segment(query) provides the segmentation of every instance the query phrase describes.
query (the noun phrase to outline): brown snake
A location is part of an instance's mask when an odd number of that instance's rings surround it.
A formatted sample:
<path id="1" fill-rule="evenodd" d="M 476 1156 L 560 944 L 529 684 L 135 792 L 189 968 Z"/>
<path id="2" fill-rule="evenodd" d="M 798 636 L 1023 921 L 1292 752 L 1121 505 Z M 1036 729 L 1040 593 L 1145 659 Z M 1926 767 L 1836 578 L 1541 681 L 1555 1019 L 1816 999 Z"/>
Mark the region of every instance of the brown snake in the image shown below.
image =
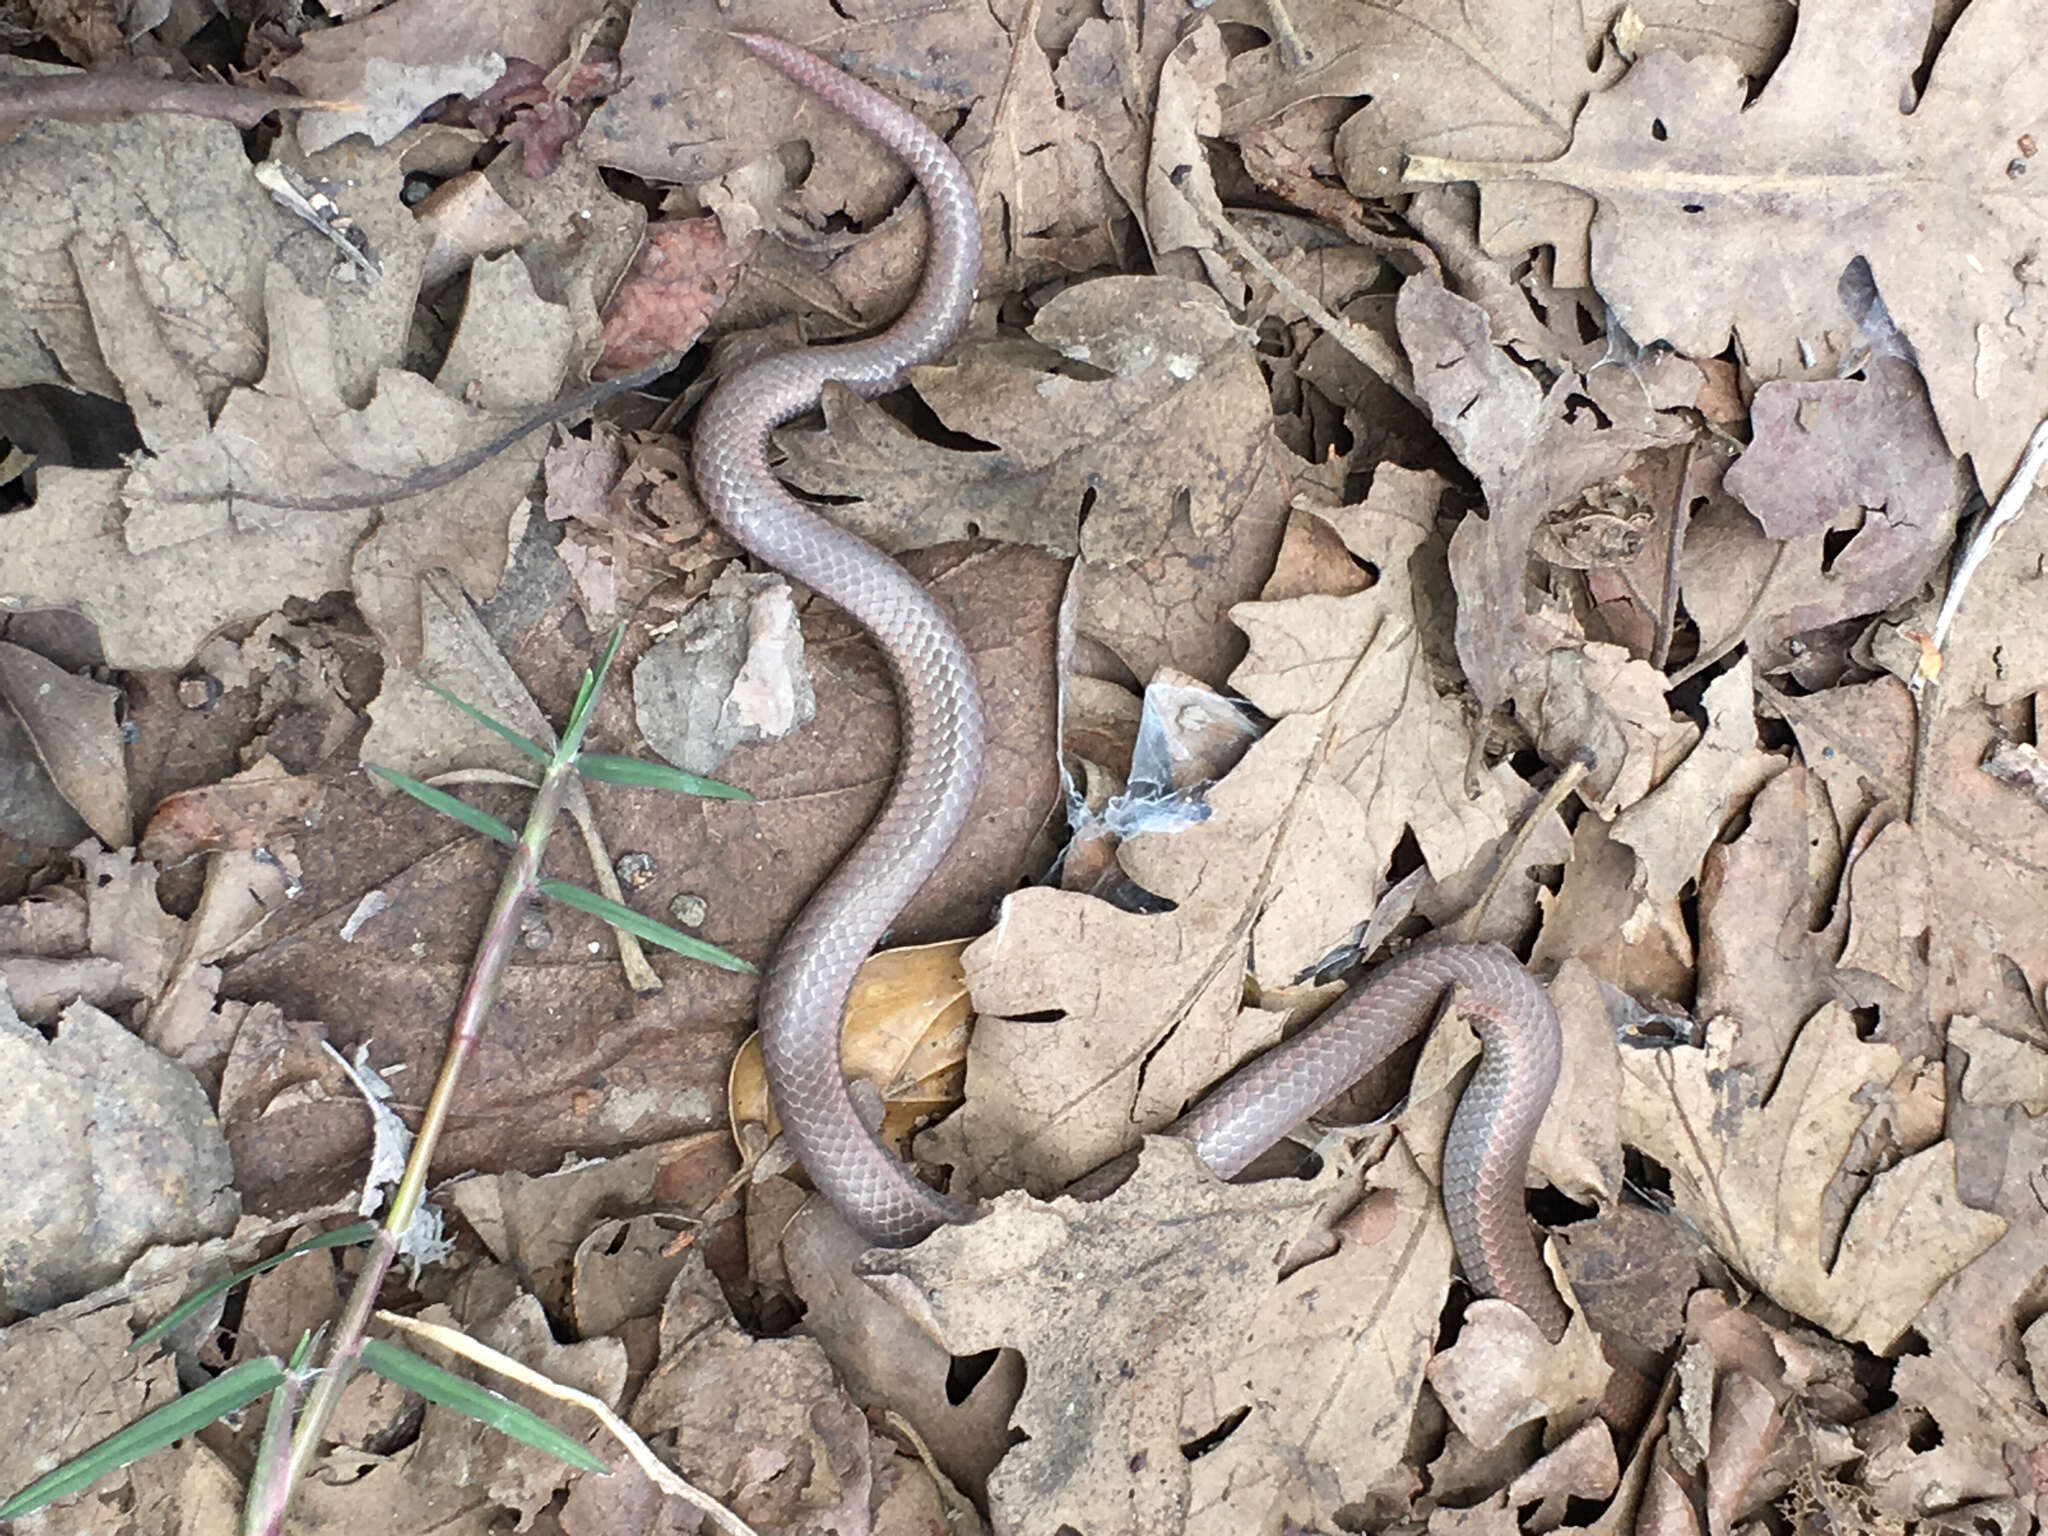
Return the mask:
<path id="1" fill-rule="evenodd" d="M 749 552 L 847 610 L 875 639 L 889 661 L 899 693 L 904 739 L 896 780 L 877 819 L 791 925 L 765 979 L 758 1015 L 770 1089 L 786 1133 L 816 1186 L 871 1243 L 913 1244 L 943 1224 L 971 1220 L 974 1209 L 926 1186 L 880 1144 L 858 1116 L 842 1071 L 838 1036 L 855 971 L 939 862 L 964 823 L 982 775 L 983 721 L 974 664 L 942 607 L 893 560 L 794 501 L 769 470 L 769 433 L 815 405 L 827 380 L 872 397 L 899 387 L 906 369 L 939 356 L 969 312 L 980 262 L 979 209 L 966 173 L 944 142 L 903 109 L 809 52 L 772 38 L 740 33 L 743 45 L 850 116 L 907 162 L 926 195 L 931 244 L 912 306 L 885 332 L 864 341 L 779 354 L 742 369 L 720 383 L 700 414 L 692 454 L 697 487 L 713 515 Z M 1239 1070 L 1173 1127 L 1221 1177 L 1233 1175 L 1430 1022 L 1454 986 L 1486 1047 L 1482 1063 L 1462 1097 L 1444 1153 L 1444 1198 L 1460 1262 L 1476 1290 L 1517 1303 L 1554 1339 L 1568 1317 L 1534 1243 L 1522 1198 L 1530 1146 L 1555 1087 L 1561 1054 L 1559 1023 L 1544 991 L 1506 949 L 1491 945 L 1443 944 L 1415 949 L 1290 1040 Z"/>

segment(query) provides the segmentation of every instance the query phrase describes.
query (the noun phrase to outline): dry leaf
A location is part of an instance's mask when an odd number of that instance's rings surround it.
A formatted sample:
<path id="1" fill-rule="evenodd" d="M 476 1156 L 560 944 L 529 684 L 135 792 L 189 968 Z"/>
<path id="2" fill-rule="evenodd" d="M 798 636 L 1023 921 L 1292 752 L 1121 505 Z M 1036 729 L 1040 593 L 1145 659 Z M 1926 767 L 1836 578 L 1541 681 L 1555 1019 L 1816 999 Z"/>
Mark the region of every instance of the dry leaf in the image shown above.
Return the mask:
<path id="1" fill-rule="evenodd" d="M 499 421 L 414 374 L 388 371 L 368 407 L 352 410 L 341 396 L 328 309 L 300 293 L 282 268 L 273 268 L 268 293 L 272 353 L 265 388 L 234 391 L 210 430 L 228 478 L 193 485 L 178 478 L 206 466 L 148 459 L 133 472 L 52 470 L 43 478 L 37 503 L 9 518 L 10 538 L 0 549 L 0 592 L 33 594 L 41 604 L 77 607 L 96 623 L 111 665 L 183 665 L 207 634 L 233 619 L 260 614 L 296 595 L 310 597 L 353 585 L 402 656 L 418 654 L 418 582 L 422 569 L 446 564 L 481 594 L 491 592 L 506 561 L 502 527 L 478 516 L 479 502 L 508 514 L 523 496 L 541 447 L 531 440 L 440 490 L 374 510 L 406 476 L 498 435 Z M 567 357 L 567 313 L 537 301 L 516 259 L 479 264 L 462 334 L 442 373 L 458 389 L 485 375 L 491 405 L 522 405 L 552 395 Z M 129 518 L 145 520 L 174 495 L 232 498 L 187 505 L 162 542 L 137 551 L 124 524 L 123 497 L 139 502 Z M 261 501 L 357 493 L 364 508 L 314 514 L 282 513 Z M 518 366 L 508 373 L 490 347 L 514 326 L 521 331 Z"/>
<path id="2" fill-rule="evenodd" d="M 1365 108 L 1350 116 L 1336 139 L 1344 184 L 1361 197 L 1397 195 L 1406 156 L 1423 153 L 1502 161 L 1547 161 L 1567 145 L 1574 118 L 1590 90 L 1614 73 L 1602 60 L 1599 38 L 1619 6 L 1618 0 L 1511 0 L 1479 10 L 1448 0 L 1355 7 L 1324 2 L 1290 7 L 1290 34 L 1232 60 L 1224 126 L 1228 134 L 1271 119 L 1292 102 L 1319 96 L 1366 98 Z M 1512 256 L 1538 243 L 1558 246 L 1563 286 L 1583 286 L 1585 230 L 1590 211 L 1583 196 L 1556 189 L 1483 182 L 1481 238 L 1489 251 Z M 1225 6 L 1218 18 L 1264 26 L 1264 13 L 1249 6 Z"/>
<path id="3" fill-rule="evenodd" d="M 963 1059 L 972 1009 L 959 959 L 967 940 L 879 951 L 864 961 L 854 980 L 842 1021 L 841 1059 L 848 1078 L 871 1086 L 884 1109 L 879 1135 L 890 1147 L 907 1150 L 913 1133 L 957 1105 L 964 1074 Z M 781 1133 L 769 1096 L 758 1034 L 749 1036 L 735 1055 L 726 1093 L 734 1140 L 743 1148 L 751 1143 L 746 1126 L 759 1127 L 763 1143 Z"/>
<path id="4" fill-rule="evenodd" d="M 1289 1272 L 1281 1262 L 1341 1186 L 1334 1166 L 1315 1179 L 1246 1188 L 1216 1182 L 1181 1141 L 1149 1140 L 1132 1179 L 1104 1201 L 1040 1204 L 1013 1193 L 971 1225 L 945 1228 L 914 1250 L 870 1259 L 885 1288 L 958 1354 L 1009 1345 L 1022 1351 L 1027 1368 L 1014 1422 L 1025 1437 L 991 1476 L 989 1497 L 997 1527 L 1224 1534 L 1322 1520 L 1398 1465 L 1405 1447 L 1407 1413 L 1387 1406 L 1413 1403 L 1445 1291 L 1449 1239 L 1433 1192 L 1398 1152 L 1374 1172 L 1365 1202 L 1345 1220 L 1338 1250 Z"/>
<path id="5" fill-rule="evenodd" d="M 1624 1053 L 1623 1062 L 1634 1091 L 1624 1097 L 1623 1137 L 1671 1169 L 1678 1206 L 1722 1255 L 1781 1304 L 1848 1339 L 1889 1351 L 1941 1283 L 1989 1246 L 2006 1228 L 2001 1218 L 1964 1206 L 1955 1189 L 1955 1148 L 1948 1142 L 1901 1159 L 1868 1181 L 1838 1234 L 1827 1227 L 1825 1197 L 1845 1170 L 1845 1157 L 1870 1111 L 1863 1100 L 1884 1093 L 1900 1066 L 1895 1048 L 1859 1040 L 1849 1013 L 1831 1003 L 1806 1024 L 1769 1091 L 1729 1068 L 1730 1023 L 1712 1023 L 1704 1049 Z"/>
<path id="6" fill-rule="evenodd" d="M 10 1491 L 24 1487 L 148 1412 L 171 1403 L 180 1392 L 175 1358 L 165 1351 L 135 1352 L 129 1349 L 135 1331 L 127 1308 L 114 1306 L 80 1317 L 62 1315 L 22 1321 L 0 1333 L 0 1378 L 8 1388 L 0 1394 L 0 1480 Z M 137 1507 L 153 1505 L 174 1488 L 198 1442 L 191 1440 L 59 1502 L 40 1518 L 43 1530 L 74 1536 L 113 1536 L 123 1526 L 134 1531 Z M 154 1528 L 169 1536 L 174 1528 L 168 1521 Z"/>
<path id="7" fill-rule="evenodd" d="M 816 717 L 816 701 L 805 659 L 805 643 L 788 580 L 775 572 L 748 573 L 736 564 L 727 567 L 663 638 L 644 652 L 632 671 L 636 723 L 651 747 L 674 764 L 694 774 L 716 774 L 739 746 L 787 737 Z"/>
<path id="8" fill-rule="evenodd" d="M 275 758 L 266 756 L 239 774 L 165 798 L 155 806 L 137 851 L 140 858 L 168 869 L 200 854 L 259 849 L 308 825 L 316 818 L 325 790 L 315 777 L 289 774 Z"/>
<path id="9" fill-rule="evenodd" d="M 606 378 L 648 366 L 668 353 L 684 351 L 702 333 L 708 320 L 717 313 L 755 248 L 756 238 L 726 241 L 715 218 L 702 218 L 650 223 L 630 270 L 609 298 L 604 315 L 604 349 L 592 377 Z"/>
<path id="10" fill-rule="evenodd" d="M 1265 579 L 1283 526 L 1266 391 L 1247 335 L 1211 293 L 1169 278 L 1106 279 L 1070 288 L 1037 312 L 1029 333 L 1048 352 L 1020 352 L 1012 345 L 965 350 L 951 366 L 911 370 L 918 391 L 950 430 L 996 446 L 996 452 L 941 448 L 913 437 L 875 406 L 827 391 L 827 433 L 783 432 L 787 475 L 801 490 L 834 499 L 836 518 L 891 552 L 963 536 L 1009 539 L 1082 555 L 1079 620 L 1082 631 L 1109 644 L 1141 682 L 1166 664 L 1218 684 L 1242 645 L 1223 615 L 1229 603 L 1254 594 Z"/>
<path id="11" fill-rule="evenodd" d="M 127 843 L 130 817 L 128 786 L 118 714 L 121 690 L 70 674 L 31 650 L 0 642 L 0 705 L 24 734 L 35 759 L 55 787 L 104 844 L 114 848 Z"/>
<path id="12" fill-rule="evenodd" d="M 2022 140 L 2048 98 L 2043 56 L 2028 43 L 2032 10 L 2021 0 L 1971 4 L 1941 44 L 1923 96 L 1912 88 L 1928 44 L 1932 0 L 1816 0 L 1802 5 L 1791 48 L 1754 101 L 1737 65 L 1723 57 L 1650 54 L 1579 113 L 1570 149 L 1538 174 L 1593 193 L 1601 206 L 1593 228 L 1593 281 L 1637 340 L 1665 339 L 1694 357 L 1720 354 L 1734 332 L 1750 368 L 1760 377 L 1828 375 L 1856 343 L 1857 328 L 1837 291 L 1851 260 L 1867 260 L 1885 304 L 1913 345 L 1950 450 L 1972 456 L 1983 484 L 2002 484 L 2044 412 L 2043 330 L 2030 319 L 2038 176 L 2029 176 Z"/>
<path id="13" fill-rule="evenodd" d="M 412 1459 L 411 1474 L 429 1486 L 465 1489 L 515 1513 L 525 1526 L 578 1473 L 559 1458 L 507 1436 L 453 1408 L 429 1402 Z M 625 1346 L 608 1337 L 558 1344 L 540 1302 L 531 1293 L 520 1293 L 493 1317 L 466 1319 L 464 1332 L 558 1383 L 586 1392 L 617 1409 L 626 1386 Z M 583 1409 L 481 1372 L 423 1341 L 407 1338 L 405 1346 L 460 1374 L 472 1374 L 586 1446 L 605 1433 Z M 429 1307 L 422 1320 L 447 1324 L 453 1320 L 444 1307 Z"/>
<path id="14" fill-rule="evenodd" d="M 1455 1427 L 1481 1451 L 1498 1445 L 1516 1426 L 1539 1419 L 1571 1426 L 1588 1418 L 1605 1390 L 1610 1369 L 1602 1355 L 1600 1341 L 1581 1319 L 1574 1319 L 1563 1338 L 1553 1346 L 1521 1309 L 1500 1300 L 1480 1299 L 1467 1307 L 1465 1328 L 1455 1343 L 1431 1359 L 1427 1377 Z"/>
<path id="15" fill-rule="evenodd" d="M 0 1235 L 0 1278 L 9 1305 L 33 1313 L 82 1295 L 118 1276 L 137 1255 L 154 1244 L 195 1241 L 229 1231 L 241 1209 L 228 1149 L 205 1094 L 190 1073 L 140 1041 L 101 1011 L 81 1001 L 64 1010 L 53 1040 L 20 1023 L 9 1010 L 0 1017 L 0 1079 L 11 1102 L 0 1112 L 12 1189 Z"/>
<path id="16" fill-rule="evenodd" d="M 354 111 L 305 113 L 300 119 L 299 135 L 309 149 L 318 150 L 350 134 L 365 133 L 375 144 L 385 143 L 443 96 L 480 94 L 500 77 L 508 57 L 516 56 L 548 68 L 561 60 L 572 38 L 600 8 L 589 0 L 564 5 L 516 6 L 494 0 L 401 0 L 330 30 L 308 32 L 299 51 L 273 72 L 310 97 L 354 103 Z"/>
<path id="17" fill-rule="evenodd" d="M 758 1528 L 824 1530 L 852 1536 L 868 1531 L 871 1508 L 896 1455 L 838 1384 L 817 1342 L 804 1337 L 755 1338 L 737 1327 L 698 1250 L 692 1249 L 662 1311 L 661 1358 L 634 1404 L 630 1422 L 646 1438 L 673 1435 L 672 1461 L 685 1478 Z"/>
<path id="18" fill-rule="evenodd" d="M 1613 839 L 1634 849 L 1640 859 L 1649 902 L 1665 907 L 1698 878 L 1702 862 L 1728 822 L 1741 813 L 1761 786 L 1785 766 L 1783 759 L 1764 752 L 1758 744 L 1752 664 L 1747 658 L 1710 683 L 1701 704 L 1708 717 L 1708 728 L 1686 758 L 1648 795 L 1621 812 L 1610 829 Z"/>
<path id="19" fill-rule="evenodd" d="M 1684 566 L 1685 604 L 1701 627 L 1703 648 L 1714 649 L 1743 633 L 1764 671 L 1781 666 L 1790 658 L 1784 643 L 1798 633 L 1880 611 L 1914 595 L 1952 544 L 1957 516 L 1969 491 L 1969 476 L 1943 442 L 1918 374 L 1902 359 L 1881 356 L 1869 364 L 1866 378 L 1812 383 L 1772 382 L 1759 387 L 1753 409 L 1754 440 L 1722 481 L 1760 523 L 1765 539 L 1737 527 L 1689 540 Z M 1767 565 L 1767 574 L 1747 582 L 1732 577 Z"/>
<path id="20" fill-rule="evenodd" d="M 1459 593 L 1458 654 L 1472 689 L 1489 710 L 1536 681 L 1532 671 L 1542 650 L 1526 616 L 1525 579 L 1537 520 L 1588 487 L 1618 478 L 1645 449 L 1675 440 L 1682 429 L 1653 417 L 1641 427 L 1604 421 L 1575 401 L 1588 387 L 1576 374 L 1563 374 L 1546 390 L 1533 373 L 1492 343 L 1484 311 L 1433 283 L 1411 280 L 1403 285 L 1396 305 L 1402 343 L 1415 367 L 1417 387 L 1444 437 L 1479 480 L 1487 496 L 1487 517 L 1468 517 L 1453 536 L 1449 563 Z"/>
<path id="21" fill-rule="evenodd" d="M 828 1204 L 814 1195 L 781 1231 L 780 1249 L 791 1287 L 805 1305 L 803 1331 L 818 1341 L 855 1400 L 902 1416 L 918 1433 L 947 1477 L 979 1496 L 985 1493 L 989 1475 L 1011 1446 L 1010 1420 L 1024 1381 L 1024 1362 L 1015 1351 L 1003 1351 L 963 1396 L 954 1356 L 865 1277 L 860 1265 L 870 1246 Z"/>

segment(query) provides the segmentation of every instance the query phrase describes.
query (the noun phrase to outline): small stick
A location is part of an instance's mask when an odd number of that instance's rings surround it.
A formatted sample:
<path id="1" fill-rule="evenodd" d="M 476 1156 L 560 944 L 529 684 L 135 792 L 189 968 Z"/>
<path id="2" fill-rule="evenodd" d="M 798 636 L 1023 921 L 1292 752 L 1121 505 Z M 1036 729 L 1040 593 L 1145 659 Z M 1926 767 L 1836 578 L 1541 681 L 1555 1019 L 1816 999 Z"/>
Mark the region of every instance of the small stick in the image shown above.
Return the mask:
<path id="1" fill-rule="evenodd" d="M 1694 437 L 1688 441 L 1673 510 L 1673 523 L 1666 550 L 1666 566 L 1654 642 L 1650 659 L 1652 666 L 1660 672 L 1665 670 L 1676 621 L 1676 613 L 1679 597 L 1679 564 L 1689 523 L 1691 499 L 1691 480 L 1698 439 Z"/>
<path id="2" fill-rule="evenodd" d="M 377 1319 L 398 1331 L 427 1340 L 533 1391 L 587 1410 L 612 1434 L 658 1490 L 683 1500 L 733 1536 L 759 1536 L 751 1526 L 716 1499 L 691 1485 L 660 1461 L 644 1440 L 600 1399 L 586 1392 L 558 1383 L 522 1363 L 452 1328 L 379 1310 Z"/>
<path id="3" fill-rule="evenodd" d="M 635 371 L 585 388 L 571 395 L 543 405 L 522 416 L 488 442 L 442 463 L 425 467 L 373 492 L 303 500 L 275 499 L 248 488 L 231 485 L 208 491 L 152 497 L 159 505 L 182 505 L 236 499 L 274 510 L 297 512 L 336 512 L 392 502 L 442 488 L 505 451 L 532 432 L 588 410 L 611 397 L 654 381 L 675 366 L 681 354 L 672 354 Z"/>
<path id="4" fill-rule="evenodd" d="M 1916 827 L 1923 824 L 1930 805 L 1930 773 L 1934 733 L 1941 706 L 1941 679 L 1945 644 L 1968 587 L 2004 530 L 2016 519 L 2033 490 L 2048 459 L 2048 420 L 2044 420 L 2036 429 L 2019 464 L 1997 502 L 1977 528 L 1954 571 L 1931 634 L 1921 641 L 1921 656 L 1907 685 L 1916 706 L 1915 745 L 1908 822 Z"/>

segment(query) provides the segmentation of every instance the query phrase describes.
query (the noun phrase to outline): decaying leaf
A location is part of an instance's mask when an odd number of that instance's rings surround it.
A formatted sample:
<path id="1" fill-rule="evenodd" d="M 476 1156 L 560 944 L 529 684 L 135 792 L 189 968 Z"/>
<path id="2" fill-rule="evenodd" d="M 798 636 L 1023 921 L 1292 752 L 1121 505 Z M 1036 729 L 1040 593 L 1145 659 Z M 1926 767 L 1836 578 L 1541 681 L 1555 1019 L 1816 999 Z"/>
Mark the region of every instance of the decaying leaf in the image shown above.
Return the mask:
<path id="1" fill-rule="evenodd" d="M 1028 1367 L 1014 1422 L 1029 1438 L 1002 1461 L 989 1483 L 996 1519 L 1146 1533 L 1223 1533 L 1270 1525 L 1358 1495 L 1398 1463 L 1405 1444 L 1405 1410 L 1419 1382 L 1444 1292 L 1449 1237 L 1432 1194 L 1411 1161 L 1397 1153 L 1373 1173 L 1363 1202 L 1339 1225 L 1339 1247 L 1297 1268 L 1284 1259 L 1343 1185 L 1334 1165 L 1314 1180 L 1242 1189 L 1215 1181 L 1182 1142 L 1164 1138 L 1148 1142 L 1131 1181 L 1096 1204 L 1005 1196 L 975 1224 L 945 1229 L 915 1250 L 872 1260 L 886 1289 L 960 1354 L 1006 1345 L 1021 1349 Z"/>
<path id="2" fill-rule="evenodd" d="M 2000 1218 L 1964 1205 L 1955 1186 L 1955 1149 L 1947 1142 L 1913 1154 L 1854 1186 L 1846 1225 L 1832 1230 L 1825 1218 L 1828 1191 L 1852 1171 L 1844 1164 L 1851 1144 L 1871 1111 L 1862 1100 L 1885 1091 L 1900 1067 L 1895 1048 L 1860 1041 L 1847 1011 L 1830 1004 L 1805 1025 L 1775 1083 L 1726 1069 L 1730 1032 L 1725 1022 L 1711 1026 L 1704 1052 L 1629 1053 L 1623 1059 L 1636 1093 L 1624 1098 L 1624 1136 L 1672 1170 L 1679 1205 L 1727 1259 L 1781 1303 L 1837 1334 L 1881 1351 L 1890 1349 L 1942 1282 L 1995 1241 L 2006 1225 Z"/>
<path id="3" fill-rule="evenodd" d="M 2025 0 L 1971 4 L 1942 42 L 1923 96 L 1913 90 L 1934 11 L 1932 0 L 1804 3 L 1790 50 L 1753 102 L 1737 65 L 1724 57 L 1649 53 L 1615 86 L 1592 96 L 1575 122 L 1570 150 L 1534 174 L 1590 192 L 1600 204 L 1593 228 L 1592 280 L 1637 340 L 1666 339 L 1691 356 L 1715 356 L 1735 337 L 1760 378 L 1827 376 L 1857 345 L 1857 326 L 1837 290 L 1852 260 L 1867 260 L 1885 304 L 1913 344 L 1949 448 L 1972 457 L 1986 482 L 2004 481 L 2048 403 L 2038 386 L 2048 334 L 2032 318 L 2039 176 L 2029 176 L 2024 142 L 2048 98 L 2048 78 L 2037 55 L 2013 45 L 2035 20 Z"/>
<path id="4" fill-rule="evenodd" d="M 10 1305 L 33 1312 L 79 1296 L 113 1278 L 151 1244 L 193 1241 L 227 1232 L 241 1210 L 228 1149 L 206 1095 L 190 1072 L 141 1042 L 96 1007 L 76 1002 L 65 1010 L 50 1041 L 6 1011 L 0 1018 L 0 1053 L 8 1060 L 0 1079 L 11 1102 L 1 1114 L 12 1193 L 0 1232 L 0 1278 Z"/>
<path id="5" fill-rule="evenodd" d="M 841 1057 L 849 1078 L 871 1086 L 884 1110 L 879 1134 L 887 1144 L 906 1150 L 915 1131 L 957 1104 L 964 1072 L 963 1060 L 972 1007 L 959 963 L 965 940 L 880 951 L 863 962 L 849 995 L 842 1028 Z M 726 1097 L 736 1142 L 750 1145 L 749 1125 L 759 1129 L 761 1144 L 779 1134 L 780 1126 L 769 1098 L 759 1035 L 750 1036 L 735 1055 Z"/>

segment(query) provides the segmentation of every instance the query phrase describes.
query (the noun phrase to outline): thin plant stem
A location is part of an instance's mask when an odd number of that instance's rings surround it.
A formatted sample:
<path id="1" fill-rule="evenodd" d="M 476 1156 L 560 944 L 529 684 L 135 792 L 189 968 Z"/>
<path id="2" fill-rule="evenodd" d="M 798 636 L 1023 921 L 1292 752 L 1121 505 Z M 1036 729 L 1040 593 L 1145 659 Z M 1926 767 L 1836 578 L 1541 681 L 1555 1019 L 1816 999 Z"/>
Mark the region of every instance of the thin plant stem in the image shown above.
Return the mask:
<path id="1" fill-rule="evenodd" d="M 578 782 L 574 760 L 581 743 L 579 731 L 559 745 L 543 777 L 501 883 L 452 1023 L 449 1047 L 403 1173 L 336 1328 L 325 1364 L 312 1388 L 290 1445 L 289 1459 L 281 1476 L 259 1463 L 253 1485 L 265 1493 L 260 1507 L 252 1495 L 244 1524 L 249 1536 L 279 1536 L 291 1493 L 313 1462 L 324 1430 L 356 1370 L 377 1294 L 423 1199 L 430 1164 L 447 1121 L 461 1076 L 499 993 L 508 961 L 518 941 L 522 916 L 535 896 L 546 845 L 567 795 Z"/>

